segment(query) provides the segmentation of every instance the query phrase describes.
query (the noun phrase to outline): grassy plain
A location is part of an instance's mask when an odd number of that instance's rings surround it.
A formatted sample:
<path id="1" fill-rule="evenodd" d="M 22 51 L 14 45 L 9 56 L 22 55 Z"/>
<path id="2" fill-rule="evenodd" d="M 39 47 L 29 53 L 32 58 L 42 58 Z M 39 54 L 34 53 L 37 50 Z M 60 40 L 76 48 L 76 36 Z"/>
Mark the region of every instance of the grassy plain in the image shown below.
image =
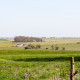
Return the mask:
<path id="1" fill-rule="evenodd" d="M 48 39 L 44 39 L 43 38 L 44 42 L 28 42 L 23 44 L 27 44 L 28 46 L 28 44 L 37 45 L 41 45 L 41 49 L 44 50 L 47 48 L 50 50 L 51 50 L 51 45 L 55 46 L 53 47 L 58 46 L 60 51 L 61 49 L 62 51 L 62 47 L 65 47 L 65 50 L 76 51 L 80 51 L 80 44 L 77 44 L 77 42 L 80 42 L 80 39 L 72 39 L 58 38 L 46 38 Z M 14 40 L 0 40 L 0 50 L 24 50 L 23 46 L 22 48 L 20 47 L 11 47 L 17 44 L 13 42 L 10 42 Z"/>
<path id="2" fill-rule="evenodd" d="M 79 66 L 80 68 L 80 51 L 54 51 L 38 50 L 0 50 L 0 80 L 26 80 L 24 79 L 33 80 L 53 80 L 54 76 L 56 79 L 54 80 L 64 80 L 62 79 L 67 80 L 69 80 L 70 68 L 70 57 L 74 56 L 75 58 L 76 70 L 80 71 L 78 70 L 80 70 Z M 79 80 L 79 78 L 78 78 L 80 74 L 78 72 L 76 80 Z"/>
<path id="3" fill-rule="evenodd" d="M 63 39 L 58 40 L 56 39 L 57 40 L 51 39 L 46 39 L 45 42 L 29 42 L 24 44 L 29 44 L 38 45 L 38 44 L 42 45 L 42 46 L 40 50 L 26 50 L 22 47 L 12 47 L 12 46 L 17 44 L 15 43 L 11 43 L 10 41 L 4 42 L 6 41 L 0 40 L 3 42 L 0 42 L 0 80 L 69 80 L 70 76 L 70 58 L 74 56 L 75 58 L 75 70 L 78 70 L 78 74 L 76 76 L 75 80 L 80 80 L 80 44 L 75 44 L 80 41 L 80 39 L 74 39 L 70 40 L 72 39 L 66 40 L 68 39 L 63 40 Z M 57 46 L 56 45 L 60 47 L 59 51 L 51 50 L 51 45 Z M 65 47 L 66 49 L 66 51 L 62 51 L 61 49 L 61 47 Z M 50 50 L 45 50 L 46 47 L 50 48 L 48 49 Z"/>

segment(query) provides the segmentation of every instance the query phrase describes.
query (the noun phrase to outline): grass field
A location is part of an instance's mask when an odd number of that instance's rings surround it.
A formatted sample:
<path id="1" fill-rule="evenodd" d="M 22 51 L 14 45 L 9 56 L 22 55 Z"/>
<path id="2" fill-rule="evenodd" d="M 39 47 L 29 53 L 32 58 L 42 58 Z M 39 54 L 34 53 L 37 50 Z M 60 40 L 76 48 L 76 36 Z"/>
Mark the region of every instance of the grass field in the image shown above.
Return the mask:
<path id="1" fill-rule="evenodd" d="M 0 80 L 70 80 L 70 59 L 71 57 L 75 57 L 75 72 L 77 69 L 78 73 L 75 78 L 75 80 L 80 80 L 80 44 L 76 44 L 77 41 L 78 43 L 80 39 L 72 39 L 72 40 L 70 39 L 66 40 L 68 39 L 62 40 L 64 39 L 57 39 L 59 40 L 55 39 L 55 40 L 53 39 L 46 39 L 45 42 L 28 42 L 24 44 L 28 44 L 36 45 L 40 44 L 42 46 L 41 49 L 37 50 L 26 50 L 22 47 L 12 47 L 12 46 L 17 44 L 15 43 L 11 43 L 11 41 L 10 40 L 6 41 L 4 40 L 0 40 Z M 51 49 L 51 45 L 57 46 L 61 47 L 60 48 L 58 51 L 56 51 Z M 67 48 L 65 49 L 67 50 L 63 51 L 61 49 L 63 47 Z M 47 50 L 45 50 L 46 47 L 50 48 Z M 56 44 L 55 42 L 56 41 Z"/>
<path id="2" fill-rule="evenodd" d="M 74 56 L 75 58 L 75 64 L 76 70 L 80 71 L 79 70 L 80 64 L 79 60 L 80 62 L 80 51 L 53 51 L 37 50 L 3 50 L 5 51 L 1 50 L 0 51 L 0 64 L 1 62 L 0 67 L 0 80 L 26 80 L 24 79 L 31 80 L 53 80 L 54 77 L 54 75 L 56 79 L 54 80 L 69 80 L 70 68 L 70 57 Z M 76 77 L 76 80 L 79 80 L 79 74 L 80 76 L 79 71 Z"/>

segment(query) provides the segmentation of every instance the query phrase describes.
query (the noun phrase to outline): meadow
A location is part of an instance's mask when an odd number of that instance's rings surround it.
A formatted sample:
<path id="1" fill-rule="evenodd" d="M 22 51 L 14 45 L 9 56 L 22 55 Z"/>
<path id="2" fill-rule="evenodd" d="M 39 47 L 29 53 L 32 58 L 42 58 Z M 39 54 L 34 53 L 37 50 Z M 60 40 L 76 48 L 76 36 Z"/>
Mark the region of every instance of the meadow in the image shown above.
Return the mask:
<path id="1" fill-rule="evenodd" d="M 55 46 L 53 47 L 58 46 L 60 51 L 61 49 L 62 51 L 62 47 L 65 47 L 65 50 L 70 51 L 80 51 L 80 43 L 78 44 L 76 43 L 80 42 L 80 39 L 76 39 L 75 37 L 75 39 L 71 39 L 59 38 L 46 38 L 48 39 L 43 39 L 43 42 L 30 42 L 22 43 L 27 45 L 31 44 L 35 46 L 37 45 L 41 45 L 41 48 L 39 49 L 44 50 L 47 48 L 49 49 L 47 50 L 52 50 L 51 45 Z M 0 40 L 0 50 L 24 50 L 24 48 L 22 47 L 11 47 L 13 46 L 17 44 L 18 43 L 11 42 L 14 40 L 10 39 L 12 40 L 8 39 L 10 40 L 6 39 L 8 40 Z"/>
<path id="2" fill-rule="evenodd" d="M 29 44 L 38 45 L 38 44 L 42 45 L 41 49 L 33 50 L 35 49 L 26 50 L 22 47 L 11 47 L 17 43 L 12 43 L 9 41 L 6 42 L 5 40 L 0 43 L 0 80 L 70 80 L 70 61 L 71 57 L 75 57 L 75 71 L 78 71 L 77 75 L 75 76 L 75 80 L 80 80 L 80 48 L 80 44 L 76 44 L 76 42 L 79 42 L 79 39 L 75 40 L 76 39 L 72 40 L 72 44 L 71 42 L 71 38 L 70 40 L 65 39 L 65 41 L 60 39 L 61 40 L 57 39 L 55 44 L 54 42 L 55 40 L 53 39 L 54 40 L 50 39 L 48 39 L 44 42 L 28 42 L 25 44 Z M 57 43 L 57 45 L 61 48 L 57 51 L 55 50 L 53 50 L 52 51 L 50 46 L 53 44 L 55 47 Z M 63 50 L 62 52 L 61 47 L 65 47 L 66 49 L 64 52 Z M 44 48 L 48 47 L 49 49 L 47 50 Z M 51 40 L 53 41 L 50 41 Z"/>

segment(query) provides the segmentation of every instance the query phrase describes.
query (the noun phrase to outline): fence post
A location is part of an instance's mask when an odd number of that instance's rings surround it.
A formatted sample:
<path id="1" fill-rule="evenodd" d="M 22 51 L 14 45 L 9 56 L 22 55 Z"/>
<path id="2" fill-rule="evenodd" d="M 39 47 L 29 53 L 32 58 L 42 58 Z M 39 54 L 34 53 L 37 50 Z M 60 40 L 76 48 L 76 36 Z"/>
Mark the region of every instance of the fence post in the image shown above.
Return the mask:
<path id="1" fill-rule="evenodd" d="M 74 57 L 72 57 L 71 60 L 71 65 L 70 76 L 70 80 L 74 80 Z"/>

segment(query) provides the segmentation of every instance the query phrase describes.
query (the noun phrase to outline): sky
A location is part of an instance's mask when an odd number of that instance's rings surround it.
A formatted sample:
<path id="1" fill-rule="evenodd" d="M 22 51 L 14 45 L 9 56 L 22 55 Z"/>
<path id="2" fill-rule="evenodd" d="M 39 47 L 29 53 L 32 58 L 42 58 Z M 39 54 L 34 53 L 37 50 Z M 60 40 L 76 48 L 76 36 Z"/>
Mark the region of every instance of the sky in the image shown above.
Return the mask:
<path id="1" fill-rule="evenodd" d="M 30 36 L 39 37 L 80 37 L 80 0 L 0 0 L 0 37 L 7 37 L 24 36 L 28 36 L 32 37 Z"/>

